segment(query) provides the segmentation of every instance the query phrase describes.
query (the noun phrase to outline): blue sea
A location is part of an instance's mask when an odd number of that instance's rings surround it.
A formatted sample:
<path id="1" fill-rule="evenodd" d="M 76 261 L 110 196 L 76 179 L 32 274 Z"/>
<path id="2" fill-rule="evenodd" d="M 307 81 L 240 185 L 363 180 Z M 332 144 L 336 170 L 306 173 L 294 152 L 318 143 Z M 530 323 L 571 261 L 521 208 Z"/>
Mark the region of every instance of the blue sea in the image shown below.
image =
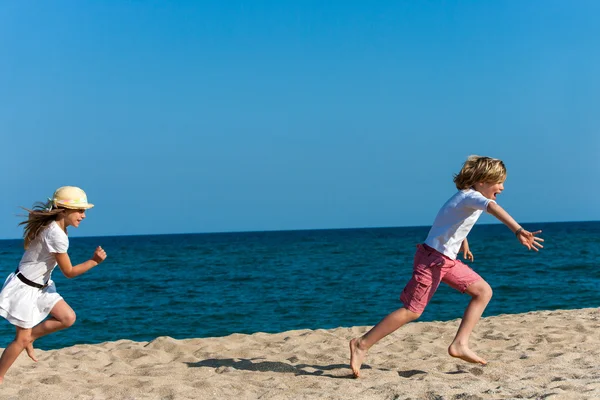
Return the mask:
<path id="1" fill-rule="evenodd" d="M 69 253 L 74 264 L 88 259 L 97 245 L 103 246 L 109 257 L 106 262 L 77 278 L 68 281 L 57 267 L 53 275 L 59 292 L 77 313 L 77 321 L 73 327 L 39 339 L 35 347 L 48 350 L 83 343 L 97 343 L 122 339 L 145 341 L 166 335 L 179 339 L 222 336 L 234 333 L 277 332 L 295 329 L 309 329 L 372 325 L 400 306 L 399 295 L 410 276 L 415 248 L 427 235 L 428 227 L 320 230 L 71 238 Z M 504 225 L 476 225 L 468 238 L 475 257 L 472 267 L 491 284 L 495 294 L 483 316 L 543 310 L 596 307 L 600 305 L 600 222 L 524 224 L 525 229 L 542 229 L 545 248 L 538 253 L 523 248 Z M 461 317 L 469 298 L 442 284 L 420 321 L 447 320 Z M 2 240 L 0 244 L 0 274 L 6 276 L 16 269 L 22 254 L 22 240 Z M 14 338 L 14 327 L 0 318 L 0 347 L 4 347 Z"/>

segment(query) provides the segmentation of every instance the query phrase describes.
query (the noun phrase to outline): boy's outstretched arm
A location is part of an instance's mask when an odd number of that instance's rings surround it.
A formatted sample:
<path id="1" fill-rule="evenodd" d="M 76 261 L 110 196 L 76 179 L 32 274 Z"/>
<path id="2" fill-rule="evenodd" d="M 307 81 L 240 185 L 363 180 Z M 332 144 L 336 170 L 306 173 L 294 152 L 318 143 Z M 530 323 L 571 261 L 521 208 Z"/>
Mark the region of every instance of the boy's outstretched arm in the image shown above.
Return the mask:
<path id="1" fill-rule="evenodd" d="M 521 244 L 528 248 L 530 250 L 538 251 L 539 248 L 543 248 L 541 242 L 545 241 L 542 238 L 535 236 L 542 232 L 541 230 L 530 232 L 521 227 L 504 209 L 494 202 L 490 202 L 487 208 L 487 212 L 494 216 L 508 227 L 517 237 Z"/>

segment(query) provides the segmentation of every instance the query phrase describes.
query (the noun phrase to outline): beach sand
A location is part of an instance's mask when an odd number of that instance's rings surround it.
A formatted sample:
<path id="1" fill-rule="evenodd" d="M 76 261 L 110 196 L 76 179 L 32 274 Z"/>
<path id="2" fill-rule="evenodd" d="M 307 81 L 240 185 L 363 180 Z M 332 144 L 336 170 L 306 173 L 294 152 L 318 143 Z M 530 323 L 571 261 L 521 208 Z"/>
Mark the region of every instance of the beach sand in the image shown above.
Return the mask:
<path id="1" fill-rule="evenodd" d="M 352 379 L 349 367 L 348 341 L 366 331 L 368 327 L 339 328 L 328 330 L 300 330 L 274 334 L 258 333 L 250 335 L 235 334 L 228 337 L 178 340 L 163 336 L 150 342 L 117 341 L 93 345 L 81 345 L 50 351 L 36 350 L 40 362 L 34 363 L 23 353 L 6 375 L 4 384 L 0 386 L 0 399 L 237 399 L 464 399 L 600 399 L 600 312 L 596 309 L 535 312 L 485 318 L 477 325 L 470 346 L 490 363 L 486 366 L 470 364 L 447 355 L 447 347 L 455 334 L 459 321 L 411 323 L 384 339 L 370 350 L 359 379 Z"/>

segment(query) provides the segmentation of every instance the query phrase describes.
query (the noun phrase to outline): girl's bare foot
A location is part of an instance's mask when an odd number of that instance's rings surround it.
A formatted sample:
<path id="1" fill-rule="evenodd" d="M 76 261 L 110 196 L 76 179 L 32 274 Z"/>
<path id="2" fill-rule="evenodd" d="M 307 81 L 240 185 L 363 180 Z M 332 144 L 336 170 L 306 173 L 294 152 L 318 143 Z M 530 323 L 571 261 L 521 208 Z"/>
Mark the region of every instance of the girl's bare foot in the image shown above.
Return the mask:
<path id="1" fill-rule="evenodd" d="M 448 349 L 448 353 L 453 357 L 459 358 L 465 361 L 472 363 L 478 363 L 483 365 L 487 365 L 487 361 L 477 355 L 465 345 L 461 345 L 453 343 Z"/>
<path id="2" fill-rule="evenodd" d="M 38 362 L 38 360 L 35 356 L 33 345 L 31 342 L 26 348 L 27 355 L 35 362 Z"/>
<path id="3" fill-rule="evenodd" d="M 366 350 L 360 349 L 358 343 L 360 339 L 356 338 L 351 340 L 349 344 L 350 348 L 350 366 L 352 370 L 354 377 L 358 379 L 360 372 L 360 368 L 366 356 Z"/>

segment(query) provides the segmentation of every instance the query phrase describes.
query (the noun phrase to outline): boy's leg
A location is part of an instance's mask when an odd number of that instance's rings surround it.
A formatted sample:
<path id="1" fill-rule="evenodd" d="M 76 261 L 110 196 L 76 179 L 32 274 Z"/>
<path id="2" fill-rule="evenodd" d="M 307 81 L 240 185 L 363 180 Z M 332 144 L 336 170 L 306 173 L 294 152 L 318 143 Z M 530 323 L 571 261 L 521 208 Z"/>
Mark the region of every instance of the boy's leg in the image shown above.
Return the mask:
<path id="1" fill-rule="evenodd" d="M 482 279 L 466 287 L 465 293 L 469 294 L 472 298 L 464 313 L 462 320 L 456 335 L 452 343 L 448 348 L 448 352 L 451 356 L 459 358 L 469 362 L 485 365 L 487 361 L 476 354 L 468 346 L 470 336 L 491 298 L 493 293 L 489 284 Z"/>
<path id="2" fill-rule="evenodd" d="M 368 349 L 384 337 L 388 335 L 407 323 L 416 320 L 422 313 L 434 294 L 443 278 L 443 267 L 446 262 L 444 257 L 439 253 L 425 248 L 419 244 L 414 260 L 412 277 L 404 289 L 400 297 L 404 307 L 389 314 L 368 332 L 360 338 L 350 340 L 350 365 L 355 377 L 359 376 L 360 367 L 365 358 Z"/>
<path id="3" fill-rule="evenodd" d="M 388 315 L 364 335 L 359 338 L 355 338 L 350 341 L 350 366 L 355 377 L 359 376 L 360 368 L 369 348 L 384 337 L 395 331 L 407 323 L 416 320 L 422 314 L 413 312 L 405 308 L 401 308 Z"/>

